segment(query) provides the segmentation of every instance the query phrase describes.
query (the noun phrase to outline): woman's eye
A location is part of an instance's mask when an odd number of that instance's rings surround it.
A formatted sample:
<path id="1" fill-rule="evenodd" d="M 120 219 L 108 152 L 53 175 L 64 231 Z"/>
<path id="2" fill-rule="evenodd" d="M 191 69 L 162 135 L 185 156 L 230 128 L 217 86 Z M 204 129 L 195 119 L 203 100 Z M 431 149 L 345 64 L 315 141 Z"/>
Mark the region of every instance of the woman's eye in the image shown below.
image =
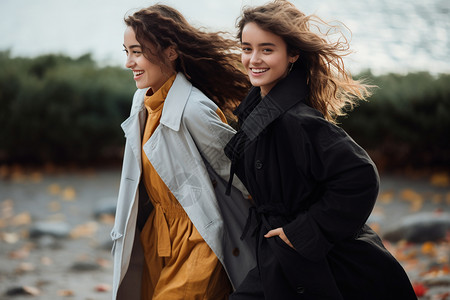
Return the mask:
<path id="1" fill-rule="evenodd" d="M 263 52 L 266 53 L 270 53 L 274 50 L 270 49 L 263 49 Z"/>
<path id="2" fill-rule="evenodd" d="M 244 52 L 250 52 L 251 50 L 251 48 L 247 47 L 243 47 L 242 50 Z"/>
<path id="3" fill-rule="evenodd" d="M 139 51 L 133 51 L 133 54 L 141 54 L 143 52 Z"/>

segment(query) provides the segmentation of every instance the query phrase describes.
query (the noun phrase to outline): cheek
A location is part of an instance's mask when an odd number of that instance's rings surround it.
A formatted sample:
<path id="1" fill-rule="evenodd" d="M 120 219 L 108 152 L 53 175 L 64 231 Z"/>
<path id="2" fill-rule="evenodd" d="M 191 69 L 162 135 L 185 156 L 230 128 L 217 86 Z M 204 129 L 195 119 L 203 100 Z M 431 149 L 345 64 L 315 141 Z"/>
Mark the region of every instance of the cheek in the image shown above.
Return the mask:
<path id="1" fill-rule="evenodd" d="M 241 54 L 241 61 L 245 68 L 246 67 L 247 67 L 249 63 L 249 55 L 247 54 Z"/>
<path id="2" fill-rule="evenodd" d="M 148 72 L 152 71 L 153 67 L 153 64 L 146 58 L 142 56 L 141 56 L 138 62 L 140 67 L 146 71 L 147 72 Z"/>

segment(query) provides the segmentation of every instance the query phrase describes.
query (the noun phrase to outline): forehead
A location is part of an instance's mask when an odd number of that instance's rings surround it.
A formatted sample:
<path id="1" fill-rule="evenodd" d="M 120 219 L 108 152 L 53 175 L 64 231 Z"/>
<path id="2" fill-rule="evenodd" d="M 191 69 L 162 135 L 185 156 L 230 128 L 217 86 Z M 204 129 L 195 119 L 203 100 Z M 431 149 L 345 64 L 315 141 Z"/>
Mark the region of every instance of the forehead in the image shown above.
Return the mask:
<path id="1" fill-rule="evenodd" d="M 273 44 L 276 46 L 286 46 L 284 40 L 279 36 L 269 31 L 263 30 L 257 23 L 251 22 L 246 24 L 243 28 L 242 33 L 242 43 L 258 44 L 267 43 Z"/>
<path id="2" fill-rule="evenodd" d="M 133 29 L 133 28 L 128 26 L 125 30 L 124 35 L 124 44 L 125 46 L 134 45 L 139 45 L 141 44 L 137 41 L 135 33 Z"/>

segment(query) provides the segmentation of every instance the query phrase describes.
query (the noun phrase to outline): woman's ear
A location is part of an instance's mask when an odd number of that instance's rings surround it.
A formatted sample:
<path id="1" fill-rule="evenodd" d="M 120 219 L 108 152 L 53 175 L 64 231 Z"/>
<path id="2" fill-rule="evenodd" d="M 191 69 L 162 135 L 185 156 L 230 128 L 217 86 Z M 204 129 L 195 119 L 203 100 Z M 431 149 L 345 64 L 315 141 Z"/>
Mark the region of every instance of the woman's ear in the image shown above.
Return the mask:
<path id="1" fill-rule="evenodd" d="M 291 56 L 289 57 L 289 61 L 290 63 L 294 63 L 298 60 L 299 56 L 300 55 L 294 55 L 296 56 Z"/>
<path id="2" fill-rule="evenodd" d="M 166 56 L 169 61 L 174 61 L 178 58 L 178 54 L 174 46 L 170 46 L 164 50 L 164 52 Z"/>

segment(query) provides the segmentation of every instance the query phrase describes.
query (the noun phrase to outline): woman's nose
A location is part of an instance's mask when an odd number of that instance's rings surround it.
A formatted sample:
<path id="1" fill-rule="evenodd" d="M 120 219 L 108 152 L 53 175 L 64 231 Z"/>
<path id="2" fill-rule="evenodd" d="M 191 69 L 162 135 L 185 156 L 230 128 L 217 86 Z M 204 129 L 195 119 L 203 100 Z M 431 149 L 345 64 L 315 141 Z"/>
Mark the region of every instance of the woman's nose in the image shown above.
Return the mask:
<path id="1" fill-rule="evenodd" d="M 126 68 L 130 68 L 131 69 L 135 64 L 135 63 L 131 56 L 127 56 L 126 62 L 125 65 Z"/>
<path id="2" fill-rule="evenodd" d="M 260 54 L 256 51 L 252 53 L 250 59 L 250 63 L 253 64 L 257 64 L 261 62 Z"/>

